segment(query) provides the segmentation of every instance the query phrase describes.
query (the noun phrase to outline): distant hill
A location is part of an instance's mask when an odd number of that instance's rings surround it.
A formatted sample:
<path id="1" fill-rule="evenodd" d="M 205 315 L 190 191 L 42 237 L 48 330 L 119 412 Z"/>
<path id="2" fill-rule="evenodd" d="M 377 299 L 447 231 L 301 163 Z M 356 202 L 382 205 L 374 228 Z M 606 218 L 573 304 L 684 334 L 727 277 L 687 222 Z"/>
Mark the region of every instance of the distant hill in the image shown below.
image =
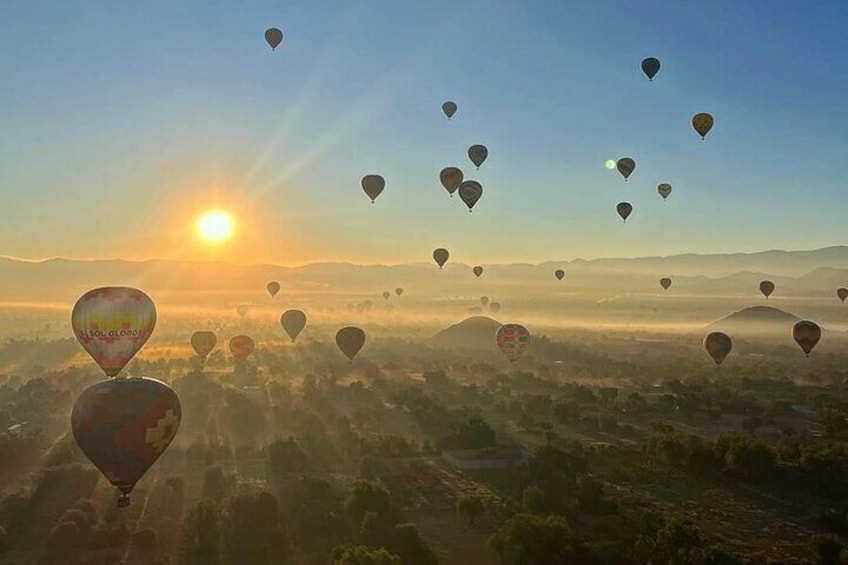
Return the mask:
<path id="1" fill-rule="evenodd" d="M 495 339 L 495 334 L 502 324 L 494 319 L 484 316 L 472 316 L 437 333 L 432 339 L 433 344 L 440 347 L 478 350 L 483 351 L 498 351 Z"/>
<path id="2" fill-rule="evenodd" d="M 792 314 L 776 308 L 765 306 L 755 306 L 738 311 L 710 325 L 707 329 L 721 331 L 734 335 L 743 334 L 752 334 L 777 333 L 788 335 L 792 327 L 800 318 Z"/>

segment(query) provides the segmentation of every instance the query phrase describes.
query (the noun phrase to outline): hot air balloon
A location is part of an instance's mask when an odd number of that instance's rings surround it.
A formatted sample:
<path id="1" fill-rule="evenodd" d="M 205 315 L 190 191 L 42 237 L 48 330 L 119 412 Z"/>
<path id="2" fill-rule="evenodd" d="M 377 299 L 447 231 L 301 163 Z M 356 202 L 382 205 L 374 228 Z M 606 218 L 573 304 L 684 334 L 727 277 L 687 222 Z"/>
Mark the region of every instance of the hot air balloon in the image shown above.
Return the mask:
<path id="1" fill-rule="evenodd" d="M 616 163 L 616 167 L 619 173 L 623 176 L 626 181 L 629 177 L 634 172 L 636 167 L 636 163 L 634 159 L 627 157 L 619 159 Z"/>
<path id="2" fill-rule="evenodd" d="M 395 292 L 398 297 L 401 297 L 404 291 L 403 288 L 397 288 L 396 287 Z"/>
<path id="3" fill-rule="evenodd" d="M 792 337 L 805 353 L 807 357 L 819 341 L 821 337 L 821 328 L 814 322 L 806 320 L 802 320 L 795 324 L 792 331 Z"/>
<path id="4" fill-rule="evenodd" d="M 702 141 L 714 125 L 714 118 L 708 113 L 698 113 L 693 116 L 692 121 L 692 126 L 701 137 Z"/>
<path id="5" fill-rule="evenodd" d="M 217 342 L 216 335 L 210 331 L 197 331 L 192 334 L 190 341 L 191 344 L 196 353 L 201 359 L 205 359 L 208 354 L 213 350 Z"/>
<path id="6" fill-rule="evenodd" d="M 383 177 L 379 175 L 370 174 L 363 177 L 361 181 L 361 185 L 364 191 L 371 199 L 372 205 L 375 201 L 375 200 L 381 193 L 385 187 L 385 181 Z"/>
<path id="7" fill-rule="evenodd" d="M 644 73 L 651 81 L 654 77 L 659 71 L 661 67 L 660 61 L 658 59 L 651 57 L 642 60 L 641 67 Z"/>
<path id="8" fill-rule="evenodd" d="M 385 290 L 382 294 L 382 297 L 384 298 L 387 302 L 390 296 L 390 292 L 386 291 Z"/>
<path id="9" fill-rule="evenodd" d="M 837 295 L 840 300 L 844 303 L 846 299 L 847 297 L 848 299 L 848 288 L 841 288 L 837 289 Z"/>
<path id="10" fill-rule="evenodd" d="M 242 304 L 237 306 L 236 310 L 240 317 L 244 318 L 247 314 L 249 310 L 249 306 L 244 304 Z"/>
<path id="11" fill-rule="evenodd" d="M 713 359 L 717 366 L 720 366 L 732 349 L 732 340 L 727 334 L 720 332 L 712 332 L 705 337 L 704 342 L 704 346 L 708 353 Z"/>
<path id="12" fill-rule="evenodd" d="M 622 202 L 617 205 L 616 209 L 621 218 L 626 222 L 626 220 L 632 212 L 633 208 L 631 204 L 627 202 Z"/>
<path id="13" fill-rule="evenodd" d="M 454 192 L 459 188 L 462 183 L 464 177 L 463 173 L 459 168 L 453 167 L 446 167 L 440 173 L 440 182 L 452 197 Z"/>
<path id="14" fill-rule="evenodd" d="M 449 256 L 449 251 L 443 248 L 439 248 L 433 251 L 433 257 L 434 259 L 441 269 L 445 264 L 448 260 Z"/>
<path id="15" fill-rule="evenodd" d="M 366 339 L 366 335 L 364 331 L 358 327 L 348 326 L 339 330 L 336 335 L 336 343 L 339 348 L 348 358 L 351 362 L 364 345 Z"/>
<path id="16" fill-rule="evenodd" d="M 121 378 L 102 381 L 87 387 L 75 402 L 71 416 L 72 433 L 79 447 L 91 461 L 121 493 L 117 502 L 119 508 L 130 505 L 130 494 L 135 485 L 174 439 L 181 421 L 181 406 L 178 396 L 169 386 L 155 379 L 143 378 Z"/>
<path id="17" fill-rule="evenodd" d="M 469 147 L 468 152 L 468 157 L 474 164 L 478 169 L 487 158 L 488 156 L 488 149 L 483 145 L 476 144 Z"/>
<path id="18" fill-rule="evenodd" d="M 663 184 L 659 184 L 657 188 L 658 192 L 664 200 L 671 194 L 672 190 L 672 185 L 665 183 L 661 183 Z"/>
<path id="19" fill-rule="evenodd" d="M 770 295 L 774 292 L 775 286 L 773 282 L 768 280 L 764 280 L 759 283 L 759 288 L 762 294 L 768 299 Z"/>
<path id="20" fill-rule="evenodd" d="M 489 304 L 490 311 L 494 314 L 496 314 L 500 311 L 501 307 L 501 304 L 496 302 L 493 302 Z"/>
<path id="21" fill-rule="evenodd" d="M 660 284 L 664 290 L 666 290 L 672 285 L 672 281 L 669 277 L 665 277 L 660 279 Z"/>
<path id="22" fill-rule="evenodd" d="M 489 297 L 484 295 L 480 297 L 480 301 L 481 305 L 486 306 L 489 302 Z"/>
<path id="23" fill-rule="evenodd" d="M 250 337 L 245 335 L 238 335 L 230 339 L 229 345 L 230 351 L 234 359 L 238 362 L 243 362 L 249 357 L 254 350 L 255 344 L 254 340 Z"/>
<path id="24" fill-rule="evenodd" d="M 482 274 L 483 274 L 484 270 L 482 266 L 474 266 L 472 270 L 475 276 L 479 278 Z"/>
<path id="25" fill-rule="evenodd" d="M 292 309 L 294 310 L 288 310 L 282 314 L 280 321 L 283 328 L 289 336 L 292 342 L 294 342 L 305 326 L 307 322 L 307 318 L 304 312 Z"/>
<path id="26" fill-rule="evenodd" d="M 275 297 L 278 292 L 280 291 L 281 287 L 280 283 L 275 281 L 271 281 L 266 286 L 267 290 L 272 297 Z"/>
<path id="27" fill-rule="evenodd" d="M 498 346 L 506 356 L 510 362 L 514 362 L 520 358 L 529 343 L 529 332 L 525 327 L 519 324 L 507 324 L 500 327 L 496 333 L 496 341 Z"/>
<path id="28" fill-rule="evenodd" d="M 71 322 L 75 337 L 108 377 L 115 377 L 144 345 L 151 335 L 156 323 L 156 309 L 152 300 L 142 291 L 127 287 L 103 287 L 88 291 L 78 299 L 72 311 Z"/>
<path id="29" fill-rule="evenodd" d="M 458 108 L 456 103 L 452 101 L 447 101 L 442 104 L 442 110 L 446 117 L 450 120 L 456 112 Z"/>
<path id="30" fill-rule="evenodd" d="M 483 188 L 481 184 L 472 180 L 465 180 L 460 186 L 458 190 L 461 200 L 465 203 L 468 208 L 469 212 L 471 212 L 473 207 L 483 194 Z"/>
<path id="31" fill-rule="evenodd" d="M 277 28 L 270 28 L 265 31 L 265 40 L 271 47 L 274 51 L 278 45 L 282 42 L 283 38 L 283 34 L 281 30 Z"/>
<path id="32" fill-rule="evenodd" d="M 564 270 L 560 269 L 557 269 L 554 274 L 557 279 L 561 281 L 564 278 L 565 274 Z"/>

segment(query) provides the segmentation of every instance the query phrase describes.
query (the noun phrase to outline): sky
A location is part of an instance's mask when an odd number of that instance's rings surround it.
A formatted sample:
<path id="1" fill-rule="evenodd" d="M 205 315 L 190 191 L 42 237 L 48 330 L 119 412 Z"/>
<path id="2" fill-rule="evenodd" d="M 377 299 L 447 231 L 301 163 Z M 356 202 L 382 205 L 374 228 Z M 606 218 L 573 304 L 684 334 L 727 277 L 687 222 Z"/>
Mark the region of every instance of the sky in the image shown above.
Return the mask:
<path id="1" fill-rule="evenodd" d="M 433 248 L 447 247 L 456 261 L 472 264 L 812 248 L 843 244 L 846 151 L 848 147 L 848 37 L 844 32 L 848 3 L 838 0 L 810 3 L 755 0 L 604 2 L 563 1 L 494 2 L 472 1 L 153 1 L 137 3 L 6 0 L 0 4 L 0 255 L 20 257 L 217 259 L 295 265 L 313 262 L 394 263 L 429 261 Z M 200 243 L 192 229 L 197 216 L 209 208 L 229 211 L 237 222 L 234 239 L 216 248 Z M 440 186 L 438 172 L 456 165 L 485 188 L 472 214 Z M 383 174 L 387 187 L 373 206 L 359 185 L 363 174 Z M 704 111 L 715 115 L 715 126 L 704 142 L 690 127 L 691 115 Z M 603 163 L 628 155 L 638 166 L 627 182 Z M 467 159 L 467 146 L 485 143 L 491 154 L 478 172 Z M 640 72 L 641 59 L 659 57 L 663 68 L 652 83 Z M 265 28 L 282 28 L 285 40 L 274 53 L 264 41 Z M 614 210 L 618 202 L 631 201 L 635 211 L 624 224 Z M 440 111 L 444 100 L 455 100 L 460 109 L 450 122 Z M 663 181 L 673 185 L 673 194 L 664 202 L 655 190 Z"/>

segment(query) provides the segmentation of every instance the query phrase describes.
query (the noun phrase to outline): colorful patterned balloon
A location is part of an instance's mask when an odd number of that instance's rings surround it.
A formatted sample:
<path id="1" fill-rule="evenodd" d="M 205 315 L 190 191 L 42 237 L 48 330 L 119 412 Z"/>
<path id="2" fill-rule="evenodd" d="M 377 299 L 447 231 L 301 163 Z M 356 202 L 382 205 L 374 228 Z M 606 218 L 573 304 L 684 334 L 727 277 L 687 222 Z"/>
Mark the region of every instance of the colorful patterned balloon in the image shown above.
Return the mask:
<path id="1" fill-rule="evenodd" d="M 174 439 L 181 421 L 181 406 L 178 396 L 169 386 L 155 379 L 143 378 L 110 379 L 96 383 L 84 390 L 74 405 L 71 417 L 72 432 L 79 447 L 108 480 L 121 491 L 117 506 L 126 507 L 130 502 L 130 493 L 136 484 Z"/>
<path id="2" fill-rule="evenodd" d="M 148 340 L 155 326 L 156 320 L 156 309 L 152 300 L 142 291 L 127 287 L 104 287 L 91 290 L 80 297 L 73 308 L 71 322 L 75 337 L 89 354 L 110 378 L 117 376 L 120 372 Z"/>
<path id="3" fill-rule="evenodd" d="M 524 326 L 517 324 L 507 324 L 500 327 L 496 334 L 497 345 L 506 356 L 510 362 L 514 362 L 520 358 L 529 343 L 530 333 Z"/>
<path id="4" fill-rule="evenodd" d="M 255 344 L 254 340 L 250 337 L 245 335 L 239 335 L 232 338 L 229 343 L 230 352 L 235 360 L 240 362 L 246 360 L 254 350 Z"/>

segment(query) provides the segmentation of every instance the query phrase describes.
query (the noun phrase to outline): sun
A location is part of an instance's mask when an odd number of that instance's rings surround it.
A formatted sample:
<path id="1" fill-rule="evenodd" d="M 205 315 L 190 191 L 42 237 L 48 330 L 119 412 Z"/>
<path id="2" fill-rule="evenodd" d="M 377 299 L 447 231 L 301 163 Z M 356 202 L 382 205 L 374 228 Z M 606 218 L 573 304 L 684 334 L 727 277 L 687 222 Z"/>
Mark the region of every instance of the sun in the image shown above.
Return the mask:
<path id="1" fill-rule="evenodd" d="M 202 241 L 209 244 L 219 244 L 224 242 L 232 236 L 234 228 L 233 220 L 230 214 L 223 211 L 214 210 L 203 213 L 197 220 L 195 226 L 197 234 Z"/>

